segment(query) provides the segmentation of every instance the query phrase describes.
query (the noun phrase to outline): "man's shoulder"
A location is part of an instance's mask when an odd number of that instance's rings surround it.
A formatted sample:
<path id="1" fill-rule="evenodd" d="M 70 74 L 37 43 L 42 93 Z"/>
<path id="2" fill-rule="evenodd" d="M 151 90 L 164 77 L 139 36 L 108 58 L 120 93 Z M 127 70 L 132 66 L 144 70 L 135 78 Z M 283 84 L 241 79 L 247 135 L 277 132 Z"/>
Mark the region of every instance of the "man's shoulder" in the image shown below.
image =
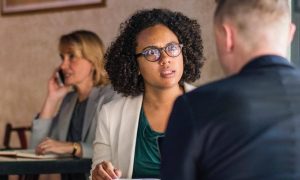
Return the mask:
<path id="1" fill-rule="evenodd" d="M 193 97 L 194 96 L 205 95 L 213 93 L 222 93 L 223 91 L 225 92 L 229 90 L 232 90 L 232 87 L 237 86 L 239 86 L 241 81 L 235 76 L 234 77 L 230 77 L 219 80 L 202 85 L 187 93 L 186 95 L 189 96 Z"/>
<path id="2" fill-rule="evenodd" d="M 181 103 L 186 103 L 191 106 L 194 107 L 206 107 L 203 109 L 208 109 L 208 106 L 212 108 L 213 107 L 218 106 L 227 102 L 232 101 L 236 101 L 240 99 L 244 99 L 245 94 L 248 90 L 243 86 L 244 82 L 240 79 L 237 77 L 231 77 L 215 81 L 199 87 L 181 96 L 178 101 L 181 101 Z"/>

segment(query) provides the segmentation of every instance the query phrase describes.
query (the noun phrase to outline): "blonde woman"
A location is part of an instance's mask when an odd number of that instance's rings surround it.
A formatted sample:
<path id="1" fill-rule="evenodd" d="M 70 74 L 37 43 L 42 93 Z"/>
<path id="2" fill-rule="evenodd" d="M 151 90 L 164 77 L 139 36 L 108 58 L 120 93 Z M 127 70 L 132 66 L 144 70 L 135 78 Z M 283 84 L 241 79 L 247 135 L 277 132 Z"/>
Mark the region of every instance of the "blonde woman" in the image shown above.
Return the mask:
<path id="1" fill-rule="evenodd" d="M 35 148 L 37 154 L 45 154 L 49 153 L 62 154 L 71 154 L 77 157 L 91 158 L 93 153 L 92 144 L 94 137 L 96 126 L 96 121 L 94 120 L 94 115 L 101 107 L 105 103 L 117 96 L 109 84 L 109 80 L 106 72 L 104 68 L 103 51 L 103 45 L 101 40 L 95 33 L 84 30 L 80 30 L 61 36 L 59 43 L 59 47 L 61 63 L 49 79 L 48 86 L 48 92 L 41 110 L 37 118 L 33 120 L 33 132 L 30 147 Z M 60 84 L 56 75 L 59 70 L 61 71 L 64 79 L 64 85 Z M 59 110 L 56 114 L 57 107 Z M 61 106 L 59 105 L 62 100 Z"/>

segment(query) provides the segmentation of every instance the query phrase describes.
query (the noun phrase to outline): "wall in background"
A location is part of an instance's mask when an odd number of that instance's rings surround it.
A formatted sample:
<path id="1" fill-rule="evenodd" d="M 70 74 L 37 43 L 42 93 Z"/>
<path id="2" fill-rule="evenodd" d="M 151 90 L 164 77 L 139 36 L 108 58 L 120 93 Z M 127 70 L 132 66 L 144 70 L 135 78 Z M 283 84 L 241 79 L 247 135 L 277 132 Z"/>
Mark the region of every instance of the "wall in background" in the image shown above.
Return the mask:
<path id="1" fill-rule="evenodd" d="M 107 0 L 106 7 L 54 11 L 20 14 L 9 16 L 0 16 L 0 22 L 1 26 L 0 31 L 0 37 L 1 41 L 0 46 L 0 92 L 1 96 L 0 105 L 0 144 L 2 144 L 5 123 L 9 121 L 14 124 L 25 125 L 30 125 L 32 119 L 40 109 L 47 91 L 47 82 L 49 77 L 55 68 L 60 62 L 57 49 L 58 38 L 63 34 L 79 29 L 87 29 L 96 32 L 102 39 L 107 47 L 117 34 L 120 23 L 133 13 L 138 9 L 151 8 L 169 8 L 173 10 L 178 10 L 191 17 L 197 19 L 202 27 L 202 32 L 206 62 L 201 79 L 195 84 L 198 85 L 221 78 L 223 74 L 218 63 L 214 44 L 212 22 L 213 12 L 215 5 L 214 1 L 210 0 L 190 0 L 186 1 L 170 0 Z"/>

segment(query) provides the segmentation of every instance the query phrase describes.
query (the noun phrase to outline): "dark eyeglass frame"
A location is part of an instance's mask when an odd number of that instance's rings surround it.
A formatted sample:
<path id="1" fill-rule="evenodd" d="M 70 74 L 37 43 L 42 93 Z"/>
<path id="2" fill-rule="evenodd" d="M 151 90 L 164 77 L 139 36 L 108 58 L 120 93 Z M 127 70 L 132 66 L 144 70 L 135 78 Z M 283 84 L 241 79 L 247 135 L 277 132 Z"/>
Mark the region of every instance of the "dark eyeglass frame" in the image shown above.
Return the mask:
<path id="1" fill-rule="evenodd" d="M 154 62 L 159 61 L 160 58 L 161 60 L 161 55 L 163 50 L 169 57 L 175 57 L 179 56 L 182 52 L 183 44 L 174 42 L 170 42 L 172 43 L 168 43 L 165 47 L 158 48 L 160 47 L 153 46 L 149 46 L 143 49 L 144 50 L 140 53 L 135 54 L 135 57 L 138 58 L 139 56 L 143 56 L 147 61 Z M 148 50 L 150 50 L 151 49 L 156 49 L 158 50 L 160 54 L 159 54 L 158 58 L 154 59 L 156 60 L 151 60 L 147 59 L 146 54 Z M 175 56 L 169 55 L 167 51 L 166 50 L 170 45 L 174 45 L 174 44 L 179 46 L 180 52 Z"/>

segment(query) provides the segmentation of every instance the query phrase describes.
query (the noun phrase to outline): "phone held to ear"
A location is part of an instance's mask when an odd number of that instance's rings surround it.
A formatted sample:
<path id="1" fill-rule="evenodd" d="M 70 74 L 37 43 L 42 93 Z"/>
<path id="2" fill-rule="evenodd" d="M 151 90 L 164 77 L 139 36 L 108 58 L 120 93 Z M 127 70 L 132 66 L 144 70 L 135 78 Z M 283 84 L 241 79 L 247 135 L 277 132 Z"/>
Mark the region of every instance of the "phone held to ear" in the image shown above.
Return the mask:
<path id="1" fill-rule="evenodd" d="M 56 72 L 56 79 L 59 86 L 63 87 L 64 85 L 64 79 L 65 81 L 64 75 L 61 69 L 60 70 Z"/>

